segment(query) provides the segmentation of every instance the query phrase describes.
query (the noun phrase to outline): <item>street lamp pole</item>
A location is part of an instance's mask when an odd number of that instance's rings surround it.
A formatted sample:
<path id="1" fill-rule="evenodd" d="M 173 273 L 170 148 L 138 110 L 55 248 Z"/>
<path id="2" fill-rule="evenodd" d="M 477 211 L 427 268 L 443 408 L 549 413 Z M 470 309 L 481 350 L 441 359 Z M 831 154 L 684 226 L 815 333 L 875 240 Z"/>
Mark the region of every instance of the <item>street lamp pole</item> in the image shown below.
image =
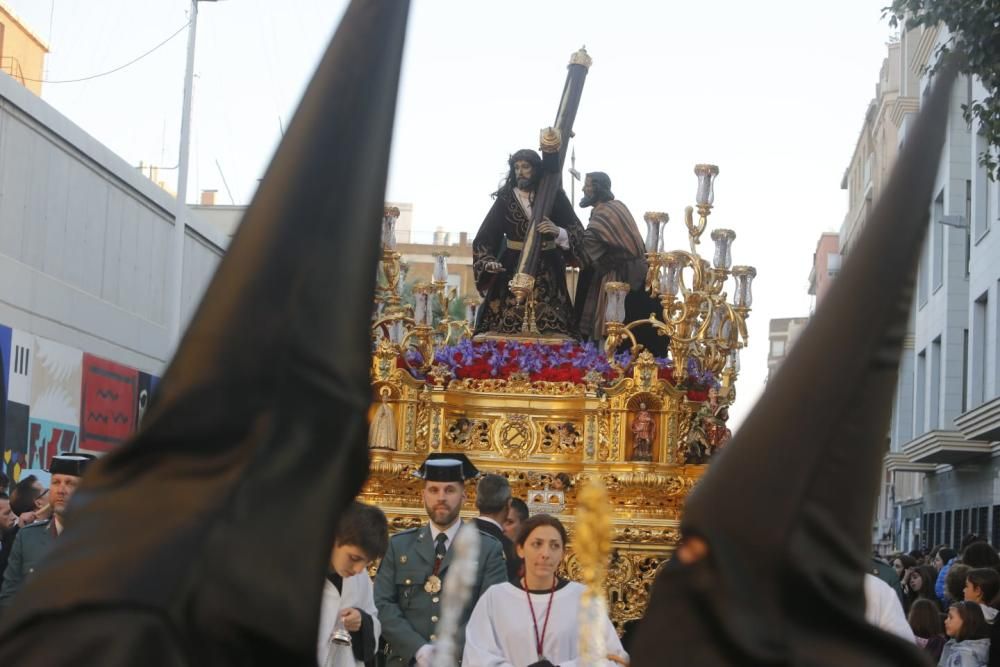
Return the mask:
<path id="1" fill-rule="evenodd" d="M 191 0 L 186 67 L 183 94 L 179 152 L 177 193 L 175 215 L 171 279 L 170 310 L 168 318 L 171 354 L 177 347 L 181 339 L 184 260 L 184 250 L 188 212 L 186 205 L 188 174 L 193 78 L 198 10 L 198 0 Z"/>

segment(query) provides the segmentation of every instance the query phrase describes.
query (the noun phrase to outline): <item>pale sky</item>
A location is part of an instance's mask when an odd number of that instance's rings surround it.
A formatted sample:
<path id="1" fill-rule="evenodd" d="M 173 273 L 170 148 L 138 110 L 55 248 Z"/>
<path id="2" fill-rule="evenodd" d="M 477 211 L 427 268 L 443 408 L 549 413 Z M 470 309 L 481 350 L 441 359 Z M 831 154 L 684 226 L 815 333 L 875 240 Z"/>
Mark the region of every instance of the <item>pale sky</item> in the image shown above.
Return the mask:
<path id="1" fill-rule="evenodd" d="M 475 233 L 513 150 L 537 147 L 538 129 L 553 122 L 570 54 L 584 44 L 593 58 L 575 125 L 578 170 L 609 172 L 616 197 L 628 205 L 639 223 L 645 210 L 668 211 L 667 247 L 687 247 L 681 214 L 695 195 L 694 163 L 709 162 L 720 166 L 710 226 L 734 229 L 733 262 L 757 266 L 749 349 L 745 350 L 732 423 L 738 426 L 764 385 L 769 319 L 809 314 L 808 274 L 819 233 L 839 230 L 846 211 L 846 193 L 839 188 L 875 87 L 891 30 L 880 14 L 886 0 L 842 0 L 835 4 L 784 0 L 620 1 L 560 0 L 414 0 L 411 8 L 387 199 L 413 203 L 415 229 L 428 235 L 434 228 Z M 236 204 L 248 203 L 303 89 L 347 4 L 342 0 L 227 0 L 200 3 L 189 198 L 194 203 L 201 189 L 219 189 L 218 203 L 230 204 L 220 167 Z M 186 39 L 184 31 L 160 49 L 119 72 L 84 83 L 43 83 L 43 99 L 129 162 L 176 166 Z M 187 23 L 187 0 L 5 0 L 50 46 L 45 79 L 55 81 L 80 78 L 114 69 L 155 46 Z M 712 252 L 706 231 L 703 254 Z"/>

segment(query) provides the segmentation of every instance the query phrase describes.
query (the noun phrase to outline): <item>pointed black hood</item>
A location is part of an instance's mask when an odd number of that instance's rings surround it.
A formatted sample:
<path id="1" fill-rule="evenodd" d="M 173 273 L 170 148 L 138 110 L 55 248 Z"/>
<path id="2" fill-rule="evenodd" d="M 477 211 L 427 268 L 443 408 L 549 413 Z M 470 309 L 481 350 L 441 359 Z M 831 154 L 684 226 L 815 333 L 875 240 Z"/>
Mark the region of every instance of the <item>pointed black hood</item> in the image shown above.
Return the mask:
<path id="1" fill-rule="evenodd" d="M 349 6 L 251 205 L 163 379 L 141 432 L 128 444 L 91 467 L 71 506 L 66 528 L 42 569 L 26 584 L 2 618 L 0 659 L 6 664 L 62 664 L 77 655 L 84 664 L 314 664 L 320 597 L 339 514 L 358 492 L 367 475 L 366 412 L 369 405 L 369 331 L 384 195 L 408 5 L 407 0 L 356 0 Z"/>
<path id="2" fill-rule="evenodd" d="M 708 546 L 708 557 L 687 566 L 673 561 L 662 571 L 637 639 L 634 666 L 661 664 L 662 651 L 667 645 L 678 664 L 733 665 L 860 665 L 923 664 L 919 650 L 865 623 L 862 580 L 887 436 L 892 399 L 911 301 L 914 273 L 927 224 L 955 72 L 946 66 L 906 140 L 889 181 L 857 245 L 820 308 L 734 439 L 716 460 L 689 499 L 682 521 L 683 535 L 700 537 Z"/>

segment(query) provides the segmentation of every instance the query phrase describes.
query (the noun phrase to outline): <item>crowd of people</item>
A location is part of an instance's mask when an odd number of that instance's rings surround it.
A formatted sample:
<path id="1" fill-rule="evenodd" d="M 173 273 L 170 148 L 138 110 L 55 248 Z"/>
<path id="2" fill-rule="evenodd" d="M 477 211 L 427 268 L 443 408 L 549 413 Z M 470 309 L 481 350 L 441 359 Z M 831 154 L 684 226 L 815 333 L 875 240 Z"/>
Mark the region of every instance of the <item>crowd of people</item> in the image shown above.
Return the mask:
<path id="1" fill-rule="evenodd" d="M 893 554 L 884 560 L 876 559 L 866 582 L 867 619 L 891 632 L 913 641 L 926 651 L 935 663 L 943 667 L 1000 667 L 1000 624 L 995 623 L 1000 603 L 1000 555 L 986 540 L 971 533 L 963 540 L 957 552 L 945 544 L 926 550 Z"/>
<path id="2" fill-rule="evenodd" d="M 431 664 L 454 542 L 460 530 L 475 530 L 481 545 L 471 597 L 459 620 L 457 643 L 463 666 L 510 665 L 537 667 L 572 664 L 577 657 L 580 628 L 576 617 L 584 587 L 559 576 L 569 539 L 561 520 L 548 514 L 531 515 L 525 501 L 515 497 L 505 476 L 482 474 L 461 454 L 431 454 L 418 471 L 423 481 L 422 498 L 428 522 L 390 536 L 387 518 L 380 508 L 355 501 L 341 517 L 322 595 L 316 660 L 321 667 L 356 667 L 373 664 L 426 667 Z M 921 647 L 941 667 L 1000 667 L 1000 555 L 985 539 L 969 534 L 956 551 L 947 546 L 873 559 L 872 570 L 865 575 L 866 618 L 872 623 Z M 11 487 L 5 478 L 0 483 L 0 609 L 9 605 L 63 530 L 67 505 L 92 456 L 74 454 L 53 457 L 48 489 L 36 475 L 26 475 Z M 607 664 L 627 664 L 628 657 L 609 618 L 600 630 L 608 650 Z M 459 517 L 467 502 L 466 482 L 476 479 L 476 518 L 466 524 Z M 369 568 L 381 560 L 373 580 Z"/>
<path id="3" fill-rule="evenodd" d="M 340 518 L 322 591 L 316 659 L 321 667 L 360 667 L 364 665 L 430 665 L 454 543 L 460 530 L 474 530 L 480 541 L 477 575 L 470 600 L 459 619 L 458 654 L 465 666 L 512 665 L 542 667 L 572 664 L 577 657 L 578 636 L 577 611 L 584 588 L 558 575 L 568 542 L 567 530 L 557 518 L 543 513 L 531 516 L 526 501 L 514 497 L 506 477 L 480 473 L 464 455 L 432 454 L 418 472 L 423 479 L 422 499 L 429 521 L 418 527 L 389 535 L 389 524 L 381 508 L 354 501 Z M 47 487 L 37 475 L 24 475 L 9 491 L 0 491 L 0 609 L 16 603 L 16 595 L 62 532 L 67 517 L 65 509 L 92 456 L 75 454 L 52 457 Z M 608 649 L 608 664 L 626 664 L 627 656 L 608 618 L 601 629 Z M 460 521 L 460 511 L 467 508 L 466 482 L 477 479 L 475 501 L 478 517 L 467 523 Z M 373 580 L 369 569 L 381 559 Z M 9 481 L 0 477 L 0 488 L 7 490 Z"/>

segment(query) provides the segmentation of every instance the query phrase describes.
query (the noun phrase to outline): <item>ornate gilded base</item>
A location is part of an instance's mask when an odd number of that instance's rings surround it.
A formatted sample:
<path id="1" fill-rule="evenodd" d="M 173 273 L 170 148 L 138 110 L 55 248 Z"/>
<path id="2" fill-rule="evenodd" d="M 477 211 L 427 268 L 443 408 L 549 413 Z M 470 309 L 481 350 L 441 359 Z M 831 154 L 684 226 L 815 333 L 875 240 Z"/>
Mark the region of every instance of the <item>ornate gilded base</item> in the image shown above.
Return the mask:
<path id="1" fill-rule="evenodd" d="M 686 497 L 705 470 L 705 465 L 685 465 L 684 449 L 676 443 L 686 443 L 692 420 L 703 403 L 689 401 L 683 391 L 656 377 L 655 366 L 637 362 L 631 375 L 609 386 L 529 381 L 525 379 L 454 380 L 430 384 L 416 380 L 403 370 L 376 361 L 373 367 L 374 393 L 392 411 L 395 440 L 392 447 L 372 447 L 371 476 L 363 491 L 363 499 L 385 509 L 394 531 L 409 528 L 427 521 L 420 494 L 421 482 L 412 475 L 429 452 L 465 452 L 481 470 L 507 476 L 515 495 L 537 505 L 547 503 L 573 534 L 576 518 L 576 491 L 590 478 L 599 478 L 606 487 L 612 511 L 613 548 L 607 581 L 609 610 L 617 627 L 642 615 L 657 567 L 671 554 L 678 540 L 678 523 Z M 572 481 L 557 503 L 552 501 L 562 472 Z M 572 578 L 577 575 L 571 542 L 565 569 Z M 473 516 L 475 488 L 469 484 L 468 516 Z"/>

